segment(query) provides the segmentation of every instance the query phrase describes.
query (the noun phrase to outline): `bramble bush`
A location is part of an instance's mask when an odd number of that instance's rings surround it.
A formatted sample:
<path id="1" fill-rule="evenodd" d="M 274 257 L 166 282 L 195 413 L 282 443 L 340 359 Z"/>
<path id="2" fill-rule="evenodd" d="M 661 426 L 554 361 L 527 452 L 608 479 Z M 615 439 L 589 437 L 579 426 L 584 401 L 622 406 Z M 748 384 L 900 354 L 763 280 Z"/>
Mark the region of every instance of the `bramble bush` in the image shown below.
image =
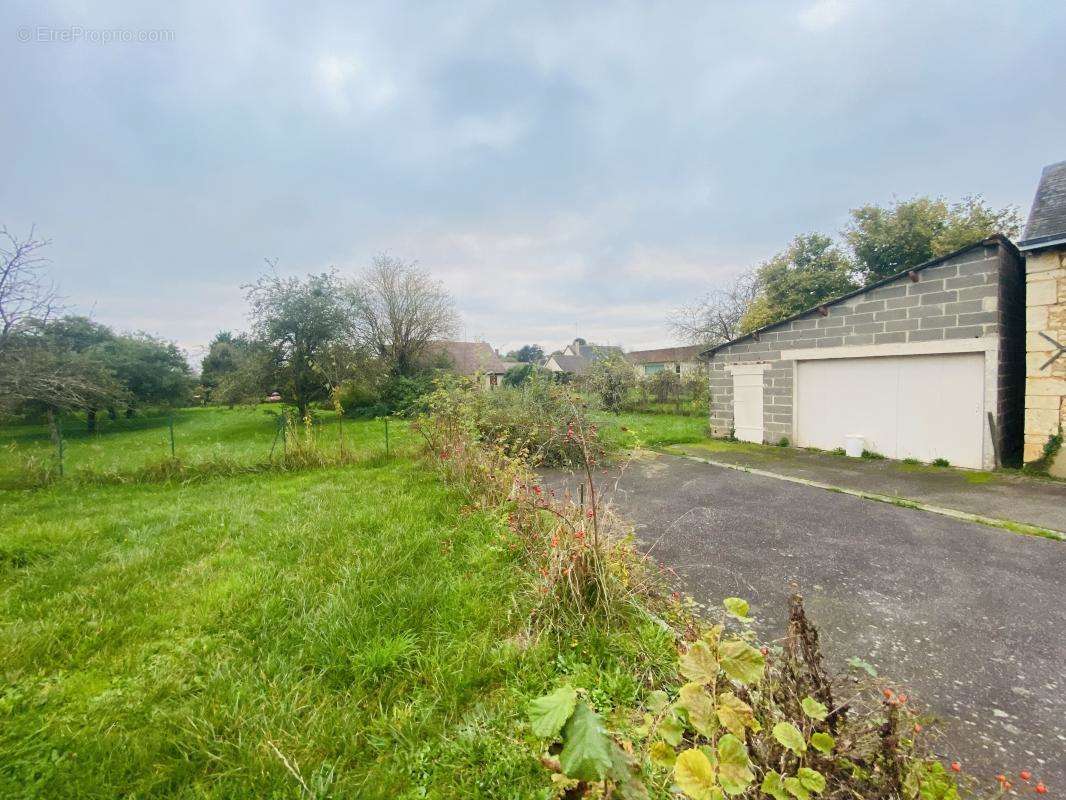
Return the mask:
<path id="1" fill-rule="evenodd" d="M 507 510 L 506 546 L 521 553 L 529 563 L 535 602 L 530 622 L 537 632 L 608 622 L 640 596 L 650 597 L 654 580 L 647 560 L 637 555 L 630 530 L 603 502 L 591 473 L 606 455 L 580 405 L 561 388 L 547 383 L 500 403 L 501 391 L 482 393 L 469 381 L 451 378 L 439 381 L 437 390 L 425 399 L 427 413 L 414 421 L 414 429 L 424 437 L 427 454 L 448 481 L 463 486 L 473 507 Z M 585 475 L 580 497 L 560 496 L 539 486 L 531 464 L 565 461 Z M 513 407 L 523 412 L 517 421 L 507 422 L 506 412 Z"/>

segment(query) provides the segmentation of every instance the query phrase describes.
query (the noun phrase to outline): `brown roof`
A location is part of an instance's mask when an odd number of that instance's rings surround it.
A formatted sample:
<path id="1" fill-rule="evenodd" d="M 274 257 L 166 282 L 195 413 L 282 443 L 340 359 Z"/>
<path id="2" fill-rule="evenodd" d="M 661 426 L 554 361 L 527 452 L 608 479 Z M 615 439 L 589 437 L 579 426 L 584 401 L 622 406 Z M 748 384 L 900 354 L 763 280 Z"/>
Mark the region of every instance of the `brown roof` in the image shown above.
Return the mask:
<path id="1" fill-rule="evenodd" d="M 503 374 L 508 368 L 487 342 L 436 341 L 427 343 L 426 352 L 429 361 L 443 354 L 451 361 L 456 371 L 463 375 L 473 375 L 481 372 Z"/>
<path id="2" fill-rule="evenodd" d="M 706 348 L 701 345 L 679 347 L 672 347 L 629 352 L 626 357 L 631 363 L 640 364 L 677 362 L 691 362 L 696 361 L 699 353 Z"/>

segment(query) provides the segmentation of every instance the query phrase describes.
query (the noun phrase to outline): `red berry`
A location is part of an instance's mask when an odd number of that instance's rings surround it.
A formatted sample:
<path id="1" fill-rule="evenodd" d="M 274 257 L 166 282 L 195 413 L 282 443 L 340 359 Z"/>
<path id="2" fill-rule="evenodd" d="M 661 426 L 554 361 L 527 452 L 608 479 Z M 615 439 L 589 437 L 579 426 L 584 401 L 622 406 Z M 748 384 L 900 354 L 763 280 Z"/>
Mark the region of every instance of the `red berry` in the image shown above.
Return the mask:
<path id="1" fill-rule="evenodd" d="M 961 772 L 961 764 L 957 761 L 953 761 L 950 765 L 950 770 L 957 772 Z"/>
<path id="2" fill-rule="evenodd" d="M 1038 782 L 1035 787 L 1035 791 L 1039 794 L 1044 794 L 1048 791 L 1046 787 L 1042 782 Z"/>
<path id="3" fill-rule="evenodd" d="M 922 731 L 922 727 L 920 723 L 915 723 L 913 727 L 915 733 L 919 733 Z"/>
<path id="4" fill-rule="evenodd" d="M 1031 779 L 1032 775 L 1031 771 L 1026 770 L 1022 770 L 1019 775 L 1022 780 L 1027 782 Z"/>
<path id="5" fill-rule="evenodd" d="M 763 656 L 767 656 L 769 652 L 769 651 L 768 647 L 764 646 L 760 648 L 760 652 Z"/>

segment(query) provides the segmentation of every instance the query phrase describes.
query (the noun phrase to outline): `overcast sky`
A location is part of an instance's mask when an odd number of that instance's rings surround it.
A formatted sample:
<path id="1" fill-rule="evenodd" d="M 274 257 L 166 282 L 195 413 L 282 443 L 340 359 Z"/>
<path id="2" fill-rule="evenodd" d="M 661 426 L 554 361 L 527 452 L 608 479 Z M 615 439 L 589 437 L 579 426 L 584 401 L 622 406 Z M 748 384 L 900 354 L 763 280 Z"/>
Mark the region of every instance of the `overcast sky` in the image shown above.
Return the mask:
<path id="1" fill-rule="evenodd" d="M 287 273 L 336 268 L 353 275 L 379 251 L 419 261 L 452 290 L 465 322 L 465 335 L 506 349 L 532 340 L 552 349 L 575 337 L 634 348 L 669 345 L 668 312 L 781 249 L 796 232 L 839 230 L 851 206 L 925 194 L 983 194 L 993 205 L 1029 206 L 1042 165 L 1066 158 L 1066 2 L 929 2 L 822 0 L 799 2 L 494 3 L 490 2 L 170 5 L 1 1 L 0 223 L 20 232 L 33 223 L 50 239 L 54 275 L 74 307 L 120 329 L 143 329 L 176 340 L 195 358 L 217 330 L 247 325 L 240 285 L 255 278 L 269 256 Z M 158 41 L 105 41 L 113 30 Z"/>

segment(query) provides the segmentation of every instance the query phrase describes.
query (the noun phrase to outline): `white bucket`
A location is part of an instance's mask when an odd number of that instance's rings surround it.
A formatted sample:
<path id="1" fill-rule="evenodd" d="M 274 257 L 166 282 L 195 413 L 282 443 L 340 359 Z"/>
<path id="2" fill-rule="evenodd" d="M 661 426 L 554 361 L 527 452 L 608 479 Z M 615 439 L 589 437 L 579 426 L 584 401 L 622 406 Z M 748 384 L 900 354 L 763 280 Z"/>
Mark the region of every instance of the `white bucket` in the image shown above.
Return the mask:
<path id="1" fill-rule="evenodd" d="M 865 440 L 863 435 L 857 434 L 845 435 L 845 452 L 847 456 L 857 458 L 862 456 Z"/>

